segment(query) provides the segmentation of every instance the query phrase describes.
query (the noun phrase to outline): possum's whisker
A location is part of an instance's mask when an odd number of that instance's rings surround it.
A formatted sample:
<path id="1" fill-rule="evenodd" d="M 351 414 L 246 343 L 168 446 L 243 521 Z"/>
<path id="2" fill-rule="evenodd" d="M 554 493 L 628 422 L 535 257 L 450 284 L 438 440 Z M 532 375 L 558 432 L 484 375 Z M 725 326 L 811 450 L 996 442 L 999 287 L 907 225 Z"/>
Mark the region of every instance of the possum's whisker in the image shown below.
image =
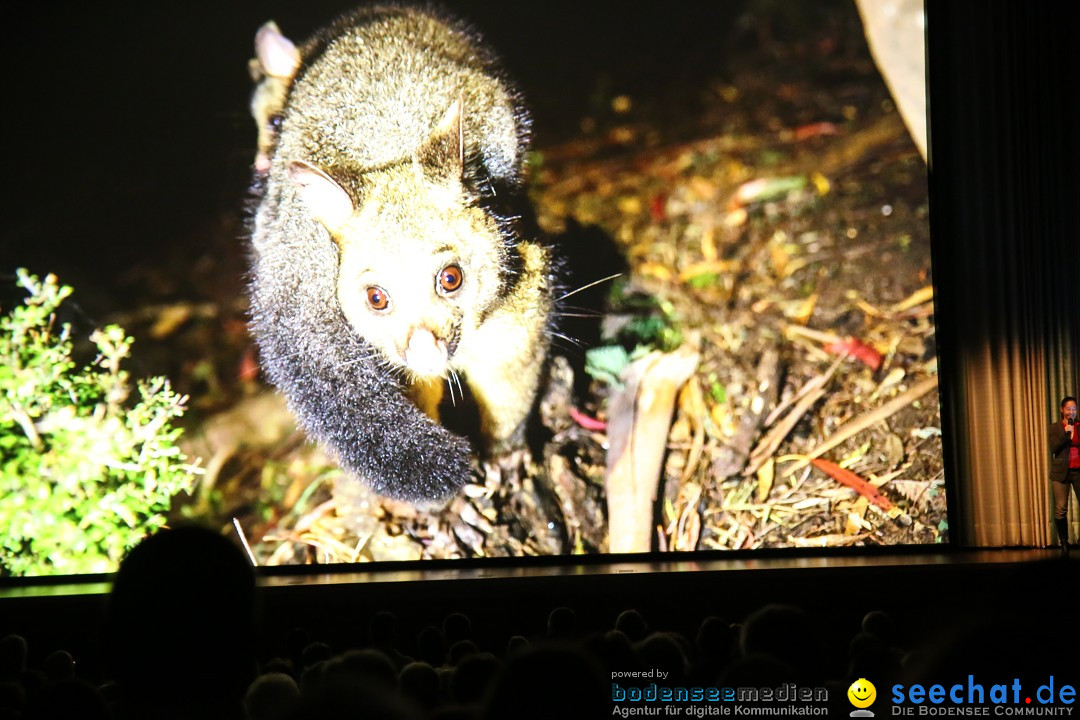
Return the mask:
<path id="1" fill-rule="evenodd" d="M 384 362 L 384 367 L 386 367 L 393 379 L 407 383 L 411 382 L 412 375 L 408 368 L 398 365 L 394 363 Z"/>
<path id="2" fill-rule="evenodd" d="M 464 402 L 464 394 L 461 383 L 460 378 L 458 374 L 455 370 L 451 368 L 450 372 L 452 380 L 457 384 L 458 388 L 458 394 Z"/>
<path id="3" fill-rule="evenodd" d="M 602 317 L 602 313 L 598 312 L 584 313 L 571 313 L 557 312 L 558 311 L 552 313 L 559 317 L 586 318 L 595 318 Z"/>
<path id="4" fill-rule="evenodd" d="M 610 281 L 623 275 L 624 274 L 620 272 L 594 281 L 564 294 L 555 300 L 556 302 L 560 301 L 575 294 L 597 285 L 604 282 Z"/>
<path id="5" fill-rule="evenodd" d="M 452 378 L 453 370 L 448 371 L 452 374 L 444 378 L 447 384 L 449 392 L 451 402 L 452 406 L 456 407 L 456 402 Z"/>
<path id="6" fill-rule="evenodd" d="M 549 335 L 552 337 L 564 340 L 564 341 L 568 342 L 576 348 L 580 348 L 584 347 L 583 343 L 576 339 L 561 333 L 553 331 L 548 331 Z"/>
<path id="7" fill-rule="evenodd" d="M 554 338 L 551 342 L 551 349 L 565 353 L 569 356 L 579 357 L 585 348 L 565 342 L 558 338 Z"/>

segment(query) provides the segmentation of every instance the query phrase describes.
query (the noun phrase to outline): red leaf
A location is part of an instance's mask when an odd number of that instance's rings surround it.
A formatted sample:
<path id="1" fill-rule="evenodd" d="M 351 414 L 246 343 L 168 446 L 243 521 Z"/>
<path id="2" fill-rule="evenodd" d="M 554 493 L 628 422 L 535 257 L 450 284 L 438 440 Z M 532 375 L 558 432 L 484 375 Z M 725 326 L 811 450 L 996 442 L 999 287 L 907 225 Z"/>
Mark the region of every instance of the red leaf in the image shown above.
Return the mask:
<path id="1" fill-rule="evenodd" d="M 656 223 L 663 221 L 666 217 L 666 195 L 662 193 L 658 193 L 651 198 L 650 205 L 650 213 L 652 221 Z"/>
<path id="2" fill-rule="evenodd" d="M 258 374 L 260 369 L 256 358 L 254 348 L 250 347 L 245 350 L 241 358 L 238 373 L 240 381 L 247 382 L 253 382 L 257 380 Z"/>
<path id="3" fill-rule="evenodd" d="M 818 122 L 801 126 L 794 129 L 793 136 L 796 141 L 803 141 L 815 137 L 829 135 L 840 135 L 840 129 L 836 124 L 829 122 Z"/>
<path id="4" fill-rule="evenodd" d="M 590 417 L 574 407 L 570 405 L 569 412 L 572 419 L 580 426 L 589 431 L 605 431 L 607 427 L 606 422 Z"/>
<path id="5" fill-rule="evenodd" d="M 848 354 L 856 358 L 875 371 L 882 365 L 882 356 L 876 349 L 856 338 L 848 338 L 840 341 L 825 344 L 825 350 L 836 355 Z"/>
<path id="6" fill-rule="evenodd" d="M 877 488 L 853 472 L 827 460 L 813 459 L 812 464 L 840 483 L 854 489 L 882 510 L 887 511 L 892 507 L 891 501 L 879 492 Z"/>

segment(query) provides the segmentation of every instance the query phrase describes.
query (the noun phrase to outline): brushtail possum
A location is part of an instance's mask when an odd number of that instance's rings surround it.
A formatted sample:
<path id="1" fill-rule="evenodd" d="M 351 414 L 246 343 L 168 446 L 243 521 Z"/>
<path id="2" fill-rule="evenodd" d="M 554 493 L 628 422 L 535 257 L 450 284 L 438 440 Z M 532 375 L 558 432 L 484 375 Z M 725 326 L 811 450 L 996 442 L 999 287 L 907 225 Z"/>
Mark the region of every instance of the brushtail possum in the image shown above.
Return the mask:
<path id="1" fill-rule="evenodd" d="M 478 406 L 484 451 L 495 455 L 520 446 L 546 357 L 553 300 L 550 250 L 532 232 L 521 178 L 530 122 L 519 96 L 475 33 L 459 22 L 428 8 L 377 5 L 352 12 L 301 45 L 290 43 L 271 22 L 259 30 L 251 70 L 257 85 L 251 108 L 260 131 L 254 181 L 258 200 L 253 219 L 250 286 L 253 331 L 268 378 L 283 392 L 305 429 L 334 452 L 342 466 L 385 495 L 416 501 L 444 499 L 470 478 L 471 444 L 439 424 L 439 406 L 449 382 L 465 380 Z"/>

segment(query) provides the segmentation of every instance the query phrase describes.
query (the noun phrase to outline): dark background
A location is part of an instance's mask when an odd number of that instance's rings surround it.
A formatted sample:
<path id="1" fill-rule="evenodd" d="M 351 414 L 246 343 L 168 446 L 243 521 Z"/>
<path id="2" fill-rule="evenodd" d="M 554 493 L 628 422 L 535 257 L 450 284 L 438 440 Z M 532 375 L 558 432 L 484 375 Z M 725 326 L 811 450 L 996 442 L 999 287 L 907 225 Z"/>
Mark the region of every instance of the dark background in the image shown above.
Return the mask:
<path id="1" fill-rule="evenodd" d="M 197 2 L 169 4 L 6 3 L 0 13 L 5 73 L 4 151 L 6 174 L 0 274 L 7 278 L 22 264 L 36 273 L 54 272 L 77 289 L 75 299 L 93 318 L 148 299 L 197 298 L 199 289 L 187 287 L 187 269 L 199 262 L 243 266 L 242 209 L 254 154 L 255 128 L 247 107 L 252 85 L 246 69 L 257 27 L 274 18 L 287 36 L 298 42 L 355 3 L 321 0 L 310 2 Z M 586 2 L 502 3 L 473 1 L 446 2 L 447 8 L 470 21 L 497 50 L 533 108 L 536 146 L 554 143 L 578 134 L 580 118 L 603 113 L 610 96 L 630 92 L 640 111 L 656 113 L 658 121 L 672 126 L 694 115 L 693 99 L 704 78 L 721 76 L 741 60 L 768 61 L 768 44 L 805 40 L 805 28 L 859 23 L 851 0 L 805 3 L 758 1 L 654 3 Z M 166 263 L 176 268 L 171 279 L 146 278 L 145 266 Z M 240 278 L 224 273 L 216 280 L 241 290 Z M 800 67 L 771 67 L 779 82 Z M 13 291 L 5 286 L 0 297 L 8 306 Z"/>

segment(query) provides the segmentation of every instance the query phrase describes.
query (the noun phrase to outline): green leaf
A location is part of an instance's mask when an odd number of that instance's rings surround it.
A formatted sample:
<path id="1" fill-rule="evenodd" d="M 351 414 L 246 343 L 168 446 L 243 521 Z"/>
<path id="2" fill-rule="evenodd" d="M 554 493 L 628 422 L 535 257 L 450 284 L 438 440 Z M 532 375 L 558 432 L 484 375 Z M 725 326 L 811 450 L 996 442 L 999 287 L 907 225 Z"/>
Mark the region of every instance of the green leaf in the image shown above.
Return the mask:
<path id="1" fill-rule="evenodd" d="M 710 395 L 714 401 L 719 404 L 726 402 L 726 388 L 715 379 L 711 379 L 710 390 Z"/>
<path id="2" fill-rule="evenodd" d="M 7 360 L 0 368 L 0 527 L 6 528 L 0 549 L 0 574 L 30 575 L 114 571 L 123 555 L 147 533 L 160 528 L 173 495 L 191 490 L 195 474 L 175 442 L 181 433 L 171 422 L 183 414 L 186 399 L 175 394 L 164 377 L 139 382 L 138 402 L 133 405 L 132 386 L 121 362 L 128 357 L 132 340 L 116 325 L 91 333 L 99 354 L 90 366 L 80 367 L 72 357 L 71 328 L 54 322 L 57 308 L 72 291 L 50 275 L 41 280 L 19 269 L 17 282 L 29 293 L 25 301 L 0 318 L 0 352 Z"/>
<path id="3" fill-rule="evenodd" d="M 586 351 L 586 363 L 585 370 L 591 377 L 617 387 L 622 387 L 620 375 L 630 361 L 630 357 L 625 348 L 620 345 L 610 345 L 590 349 Z"/>

